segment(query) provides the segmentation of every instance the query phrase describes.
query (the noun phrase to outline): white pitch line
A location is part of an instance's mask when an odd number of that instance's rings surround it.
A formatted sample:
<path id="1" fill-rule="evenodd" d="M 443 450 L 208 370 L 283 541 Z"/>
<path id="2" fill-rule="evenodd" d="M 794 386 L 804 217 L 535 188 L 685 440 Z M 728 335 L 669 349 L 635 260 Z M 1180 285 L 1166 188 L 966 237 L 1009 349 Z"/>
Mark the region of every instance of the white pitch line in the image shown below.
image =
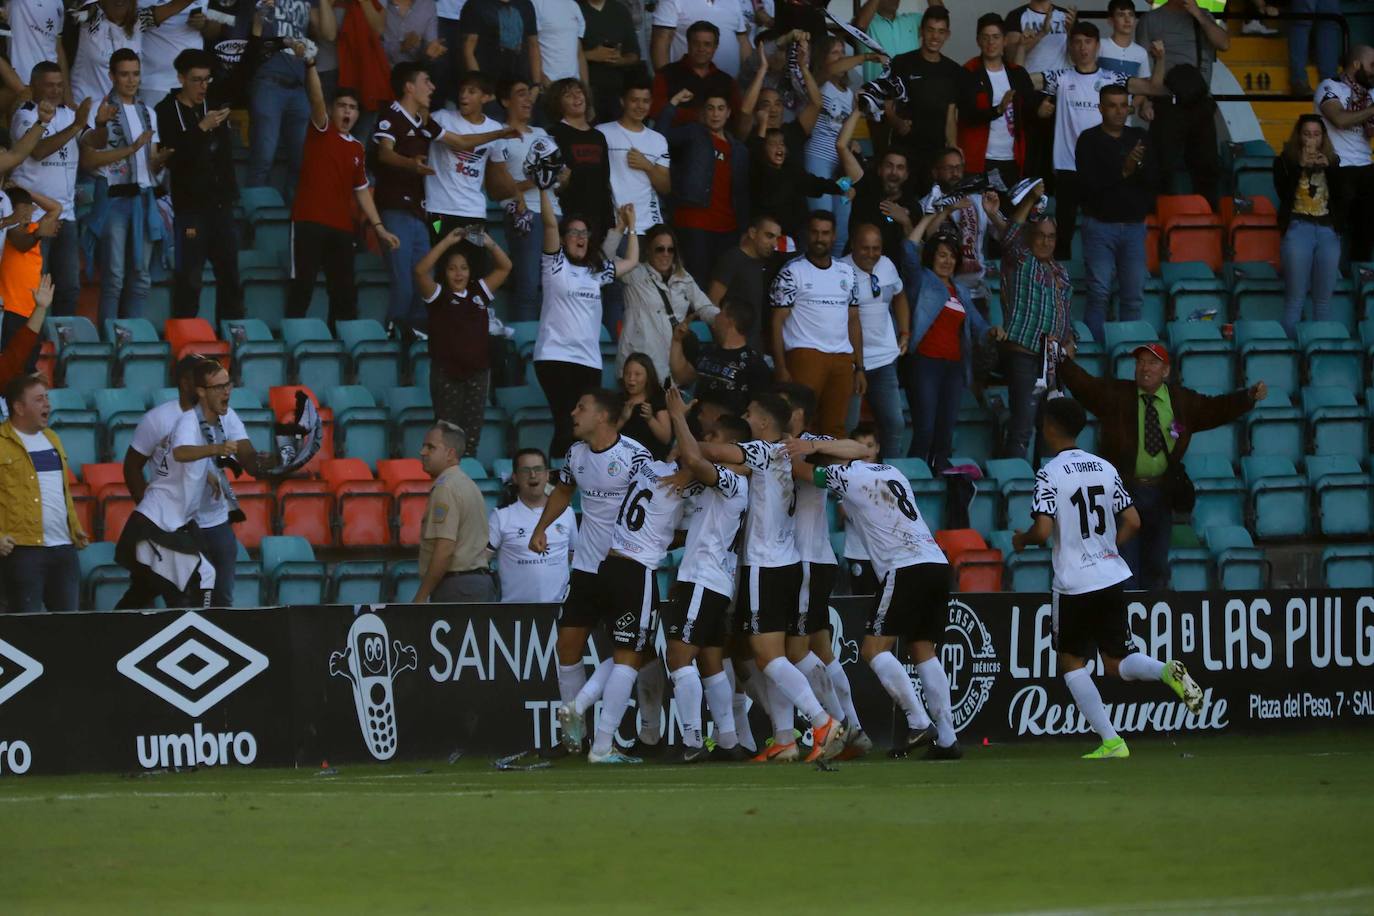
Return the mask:
<path id="1" fill-rule="evenodd" d="M 1345 901 L 1356 901 L 1374 897 L 1374 887 L 1363 886 L 1337 890 L 1308 892 L 1304 893 L 1205 898 L 1177 901 L 1155 901 L 1100 907 L 1053 910 L 1012 911 L 1013 916 L 1090 916 L 1096 914 L 1152 913 L 1166 911 L 1233 910 L 1237 908 L 1280 906 L 1284 907 L 1305 904 L 1335 904 Z"/>

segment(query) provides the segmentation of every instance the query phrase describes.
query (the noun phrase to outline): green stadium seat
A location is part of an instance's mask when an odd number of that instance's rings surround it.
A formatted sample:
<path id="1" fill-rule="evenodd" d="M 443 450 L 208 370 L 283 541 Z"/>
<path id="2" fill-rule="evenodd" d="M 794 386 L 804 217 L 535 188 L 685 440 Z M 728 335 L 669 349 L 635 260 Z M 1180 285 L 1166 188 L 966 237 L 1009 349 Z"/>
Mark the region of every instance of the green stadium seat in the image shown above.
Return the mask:
<path id="1" fill-rule="evenodd" d="M 327 389 L 320 402 L 333 410 L 335 423 L 335 452 L 341 457 L 359 458 L 371 466 L 390 456 L 389 418 L 386 410 L 377 406 L 370 390 L 360 384 Z"/>
<path id="2" fill-rule="evenodd" d="M 1339 455 L 1335 456 L 1310 456 L 1306 462 L 1307 477 L 1316 501 L 1319 533 L 1325 537 L 1367 536 L 1374 531 L 1374 518 L 1370 515 L 1374 506 L 1374 486 L 1369 475 L 1363 472 L 1358 459 L 1352 456 Z"/>
<path id="3" fill-rule="evenodd" d="M 57 360 L 57 374 L 65 386 L 85 392 L 91 392 L 110 387 L 114 360 L 114 343 L 101 341 L 94 325 L 85 317 L 49 316 L 44 323 L 44 338 L 54 343 Z"/>
<path id="4" fill-rule="evenodd" d="M 261 549 L 263 574 L 268 581 L 273 601 L 280 605 L 317 605 L 322 603 L 326 576 L 324 564 L 316 561 L 312 547 L 304 538 L 292 536 L 270 536 L 263 539 Z"/>
<path id="5" fill-rule="evenodd" d="M 418 457 L 423 437 L 433 425 L 435 417 L 430 393 L 427 388 L 414 387 L 389 389 L 384 396 L 393 432 L 392 443 L 392 454 L 398 457 Z"/>
<path id="6" fill-rule="evenodd" d="M 1321 560 L 1324 581 L 1327 588 L 1352 588 L 1367 589 L 1374 586 L 1374 545 L 1333 545 L 1323 551 Z"/>
<path id="7" fill-rule="evenodd" d="M 1210 587 L 1211 556 L 1205 549 L 1195 548 L 1174 548 L 1169 551 L 1169 571 L 1171 588 L 1177 591 L 1207 591 Z"/>
<path id="8" fill-rule="evenodd" d="M 1288 459 L 1296 466 L 1301 462 L 1306 450 L 1306 420 L 1301 410 L 1292 405 L 1288 390 L 1275 386 L 1270 386 L 1265 400 L 1256 404 L 1243 418 L 1247 433 L 1250 454 L 1271 455 Z"/>
<path id="9" fill-rule="evenodd" d="M 334 339 L 324 321 L 313 318 L 283 319 L 281 325 L 283 340 L 292 362 L 294 375 L 298 384 L 308 387 L 315 391 L 323 391 L 343 384 L 345 358 L 344 343 Z"/>
<path id="10" fill-rule="evenodd" d="M 1300 373 L 1298 349 L 1277 321 L 1245 319 L 1235 322 L 1233 327 L 1235 343 L 1239 353 L 1242 382 L 1247 388 L 1263 380 L 1270 389 L 1281 388 L 1287 391 L 1295 391 L 1299 387 Z"/>
<path id="11" fill-rule="evenodd" d="M 384 576 L 384 600 L 396 603 L 406 603 L 412 600 L 420 584 L 417 561 L 412 560 L 388 562 Z"/>
<path id="12" fill-rule="evenodd" d="M 986 465 L 987 474 L 996 481 L 1004 506 L 1004 519 L 1008 528 L 1020 530 L 1031 524 L 1031 510 L 1035 481 L 1035 472 L 1025 459 L 1018 458 L 990 459 Z"/>
<path id="13" fill-rule="evenodd" d="M 360 279 L 357 287 L 359 319 L 374 321 L 381 325 L 385 326 L 390 305 L 390 281 L 377 282 L 374 278 L 364 282 Z"/>
<path id="14" fill-rule="evenodd" d="M 1228 525 L 1239 526 L 1245 524 L 1246 489 L 1236 477 L 1229 463 L 1217 455 L 1196 455 L 1189 452 L 1184 458 L 1184 466 L 1193 481 L 1196 493 L 1196 500 L 1192 515 L 1194 524 L 1200 528 Z"/>
<path id="15" fill-rule="evenodd" d="M 1217 454 L 1234 465 L 1240 453 L 1240 443 L 1241 423 L 1230 423 L 1214 429 L 1194 433 L 1191 439 L 1189 450 L 1189 454 Z M 1229 393 L 1233 388 L 1203 386 L 1196 389 L 1201 395 L 1218 395 Z"/>
<path id="16" fill-rule="evenodd" d="M 291 219 L 278 214 L 271 217 L 265 217 L 253 223 L 252 228 L 252 241 L 254 249 L 270 251 L 290 250 L 291 244 Z"/>
<path id="17" fill-rule="evenodd" d="M 539 321 L 517 321 L 506 324 L 514 331 L 513 340 L 521 357 L 527 360 L 531 359 L 538 332 Z"/>
<path id="18" fill-rule="evenodd" d="M 1242 459 L 1242 475 L 1251 497 L 1252 513 L 1251 529 L 1258 538 L 1289 538 L 1306 536 L 1310 529 L 1310 514 L 1308 482 L 1297 473 L 1291 461 L 1274 456 L 1252 455 Z"/>
<path id="19" fill-rule="evenodd" d="M 1030 547 L 1018 554 L 1012 547 L 1013 532 L 1008 530 L 993 531 L 987 539 L 989 547 L 1001 551 L 1005 561 L 1007 574 L 1003 586 L 1005 591 L 1021 593 L 1046 593 L 1051 591 L 1053 582 L 1052 549 L 1050 544 L 1038 547 Z"/>
<path id="20" fill-rule="evenodd" d="M 368 561 L 350 560 L 331 564 L 328 586 L 327 599 L 330 603 L 357 605 L 369 605 L 381 603 L 383 599 L 386 565 L 381 561 Z"/>
<path id="21" fill-rule="evenodd" d="M 428 389 L 431 369 L 431 359 L 429 353 L 429 345 L 427 340 L 417 340 L 411 344 L 407 357 L 412 385 Z"/>
<path id="22" fill-rule="evenodd" d="M 88 407 L 82 392 L 69 388 L 54 388 L 49 390 L 50 415 L 49 425 L 60 438 L 67 455 L 69 467 L 77 468 L 87 464 L 98 464 L 100 452 L 101 427 L 99 414 Z"/>
<path id="23" fill-rule="evenodd" d="M 80 607 L 91 610 L 112 610 L 128 589 L 130 573 L 115 562 L 115 543 L 106 541 L 94 541 L 77 554 L 81 578 Z"/>
<path id="24" fill-rule="evenodd" d="M 160 387 L 166 384 L 167 380 L 170 346 L 158 337 L 155 327 L 146 319 L 117 319 L 106 322 L 106 339 L 114 342 L 116 347 L 116 359 L 122 386 L 141 389 Z"/>
<path id="25" fill-rule="evenodd" d="M 336 322 L 336 332 L 352 361 L 356 383 L 373 391 L 378 391 L 397 386 L 400 380 L 401 347 L 399 342 L 388 338 L 381 324 L 371 318 Z"/>
<path id="26" fill-rule="evenodd" d="M 284 284 L 288 279 L 288 272 L 285 267 L 286 251 L 259 250 L 250 248 L 241 248 L 238 253 L 238 265 L 241 282 L 249 279 L 273 281 Z"/>
<path id="27" fill-rule="evenodd" d="M 266 599 L 263 574 L 261 564 L 252 560 L 245 546 L 240 542 L 237 546 L 235 569 L 234 591 L 232 600 L 234 608 L 254 608 L 264 606 Z"/>
<path id="28" fill-rule="evenodd" d="M 1365 410 L 1356 404 L 1355 395 L 1351 390 L 1339 387 L 1309 386 L 1303 389 L 1303 405 L 1311 431 L 1312 453 L 1319 455 L 1365 455 L 1368 451 L 1368 417 Z"/>
<path id="29" fill-rule="evenodd" d="M 148 391 L 128 388 L 115 388 L 95 392 L 92 400 L 104 431 L 104 443 L 109 460 L 117 462 L 122 461 L 138 424 L 148 409 Z"/>
<path id="30" fill-rule="evenodd" d="M 242 281 L 246 318 L 258 319 L 274 331 L 280 330 L 288 299 L 288 285 L 279 279 L 245 277 Z"/>
<path id="31" fill-rule="evenodd" d="M 1121 322 L 1106 322 L 1105 327 L 1105 350 L 1108 355 L 1112 378 L 1129 379 L 1134 377 L 1134 368 L 1135 358 L 1131 352 L 1139 345 L 1154 342 L 1160 339 L 1157 330 L 1147 322 L 1138 320 Z"/>
<path id="32" fill-rule="evenodd" d="M 1306 362 L 1308 384 L 1316 386 L 1330 386 L 1347 388 L 1361 393 L 1364 386 L 1364 353 L 1361 345 L 1349 337 L 1348 326 L 1335 321 L 1301 321 L 1297 327 L 1298 343 Z"/>
<path id="33" fill-rule="evenodd" d="M 287 384 L 287 359 L 285 343 L 274 338 L 267 322 L 254 318 L 221 321 L 221 336 L 231 345 L 237 385 L 255 389 L 263 396 L 270 388 Z"/>
<path id="34" fill-rule="evenodd" d="M 482 435 L 478 445 L 476 457 L 485 466 L 490 467 L 508 453 L 507 439 L 509 430 L 504 411 L 498 407 L 489 405 L 485 408 Z"/>
<path id="35" fill-rule="evenodd" d="M 1203 539 L 1217 566 L 1217 585 L 1224 590 L 1259 590 L 1267 587 L 1270 576 L 1270 565 L 1262 550 L 1255 548 L 1251 535 L 1245 528 L 1236 526 L 1223 526 L 1205 529 Z"/>
<path id="36" fill-rule="evenodd" d="M 231 393 L 229 406 L 234 410 L 243 424 L 254 449 L 260 452 L 274 452 L 273 429 L 275 421 L 270 410 L 264 407 L 261 396 L 256 388 L 235 388 Z"/>
<path id="37" fill-rule="evenodd" d="M 953 450 L 972 459 L 972 463 L 980 464 L 995 455 L 999 445 L 997 419 L 993 412 L 971 400 L 971 395 L 966 391 L 966 400 L 961 406 L 956 423 L 953 439 Z"/>
<path id="38" fill-rule="evenodd" d="M 1235 375 L 1235 355 L 1231 342 L 1223 339 L 1219 325 L 1213 321 L 1173 321 L 1168 327 L 1170 353 L 1182 383 L 1190 387 L 1232 387 Z"/>

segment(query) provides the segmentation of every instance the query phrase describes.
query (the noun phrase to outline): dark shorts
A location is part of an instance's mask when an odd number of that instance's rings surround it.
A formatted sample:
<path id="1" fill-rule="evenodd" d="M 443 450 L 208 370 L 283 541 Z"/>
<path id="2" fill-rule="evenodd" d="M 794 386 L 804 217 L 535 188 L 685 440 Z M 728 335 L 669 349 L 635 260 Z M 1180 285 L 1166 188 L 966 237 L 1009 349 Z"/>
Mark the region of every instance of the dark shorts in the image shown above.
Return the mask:
<path id="1" fill-rule="evenodd" d="M 949 568 L 946 564 L 927 563 L 898 568 L 890 572 L 880 583 L 866 627 L 865 634 L 876 636 L 894 636 L 906 641 L 926 641 L 938 644 L 942 642 L 949 619 Z"/>
<path id="2" fill-rule="evenodd" d="M 614 646 L 641 651 L 651 642 L 657 623 L 658 596 L 654 571 L 632 560 L 616 556 L 608 556 L 601 564 L 598 574 L 605 588 L 607 602 L 602 609 L 602 619 L 606 622 Z"/>
<path id="3" fill-rule="evenodd" d="M 751 635 L 793 632 L 798 611 L 803 565 L 796 563 L 781 567 L 741 567 L 741 582 L 736 598 L 736 612 L 741 632 Z"/>
<path id="4" fill-rule="evenodd" d="M 1075 595 L 1054 594 L 1052 600 L 1053 648 L 1086 659 L 1093 659 L 1099 651 L 1104 656 L 1121 659 L 1135 651 L 1127 613 L 1127 601 L 1122 585 L 1118 584 L 1101 590 Z"/>
<path id="5" fill-rule="evenodd" d="M 724 646 L 728 625 L 728 615 L 731 599 L 696 583 L 688 582 L 677 582 L 672 589 L 672 601 L 661 613 L 666 638 L 679 641 L 699 648 Z"/>
<path id="6" fill-rule="evenodd" d="M 838 565 L 802 562 L 802 580 L 799 592 L 799 610 L 793 627 L 788 631 L 788 635 L 803 636 L 818 632 L 831 632 L 829 603 L 838 575 Z"/>
<path id="7" fill-rule="evenodd" d="M 594 629 L 603 620 L 608 597 L 604 580 L 597 574 L 576 569 L 570 570 L 569 589 L 558 618 L 558 627 L 563 628 L 571 628 Z"/>
<path id="8" fill-rule="evenodd" d="M 870 560 L 846 558 L 844 562 L 849 576 L 849 594 L 858 595 L 871 595 L 876 593 L 880 584 Z"/>

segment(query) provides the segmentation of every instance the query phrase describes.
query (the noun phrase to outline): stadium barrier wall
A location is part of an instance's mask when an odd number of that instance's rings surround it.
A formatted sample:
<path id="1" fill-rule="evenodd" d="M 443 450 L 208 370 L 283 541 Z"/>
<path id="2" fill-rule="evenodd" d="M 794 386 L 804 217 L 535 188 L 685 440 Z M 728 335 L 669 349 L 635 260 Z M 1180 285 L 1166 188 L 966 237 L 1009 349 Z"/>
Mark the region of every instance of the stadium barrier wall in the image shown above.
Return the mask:
<path id="1" fill-rule="evenodd" d="M 330 763 L 510 753 L 556 741 L 555 607 L 542 605 L 394 605 L 0 616 L 0 773 L 132 772 L 215 765 L 311 766 Z M 1141 595 L 1131 604 L 1132 629 L 1145 652 L 1184 660 L 1207 691 L 1202 711 L 1189 715 L 1160 685 L 1106 683 L 1102 691 L 1123 733 L 1276 733 L 1316 727 L 1374 726 L 1374 593 L 1358 591 L 1173 593 Z M 955 723 L 965 744 L 1088 734 L 1058 675 L 1051 643 L 1051 606 L 1045 594 L 956 595 L 941 654 L 952 685 Z M 847 667 L 864 727 L 881 743 L 891 735 L 893 706 L 857 655 L 870 598 L 838 598 L 831 607 L 835 652 Z M 670 709 L 667 739 L 677 740 L 675 712 Z M 622 726 L 626 745 L 633 739 L 633 715 Z"/>

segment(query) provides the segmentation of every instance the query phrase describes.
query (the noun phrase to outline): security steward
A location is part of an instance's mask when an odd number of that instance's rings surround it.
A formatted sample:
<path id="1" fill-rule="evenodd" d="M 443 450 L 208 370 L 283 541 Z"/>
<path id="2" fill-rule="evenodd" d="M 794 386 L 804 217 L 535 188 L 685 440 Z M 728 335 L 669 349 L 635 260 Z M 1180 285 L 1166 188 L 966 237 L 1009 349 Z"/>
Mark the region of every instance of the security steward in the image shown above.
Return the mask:
<path id="1" fill-rule="evenodd" d="M 413 599 L 415 603 L 494 602 L 498 600 L 493 576 L 488 566 L 488 522 L 485 504 L 477 485 L 461 470 L 460 461 L 466 446 L 466 434 L 459 425 L 440 420 L 428 432 L 420 449 L 420 458 L 425 470 L 434 481 L 422 521 L 418 563 L 421 582 Z"/>

